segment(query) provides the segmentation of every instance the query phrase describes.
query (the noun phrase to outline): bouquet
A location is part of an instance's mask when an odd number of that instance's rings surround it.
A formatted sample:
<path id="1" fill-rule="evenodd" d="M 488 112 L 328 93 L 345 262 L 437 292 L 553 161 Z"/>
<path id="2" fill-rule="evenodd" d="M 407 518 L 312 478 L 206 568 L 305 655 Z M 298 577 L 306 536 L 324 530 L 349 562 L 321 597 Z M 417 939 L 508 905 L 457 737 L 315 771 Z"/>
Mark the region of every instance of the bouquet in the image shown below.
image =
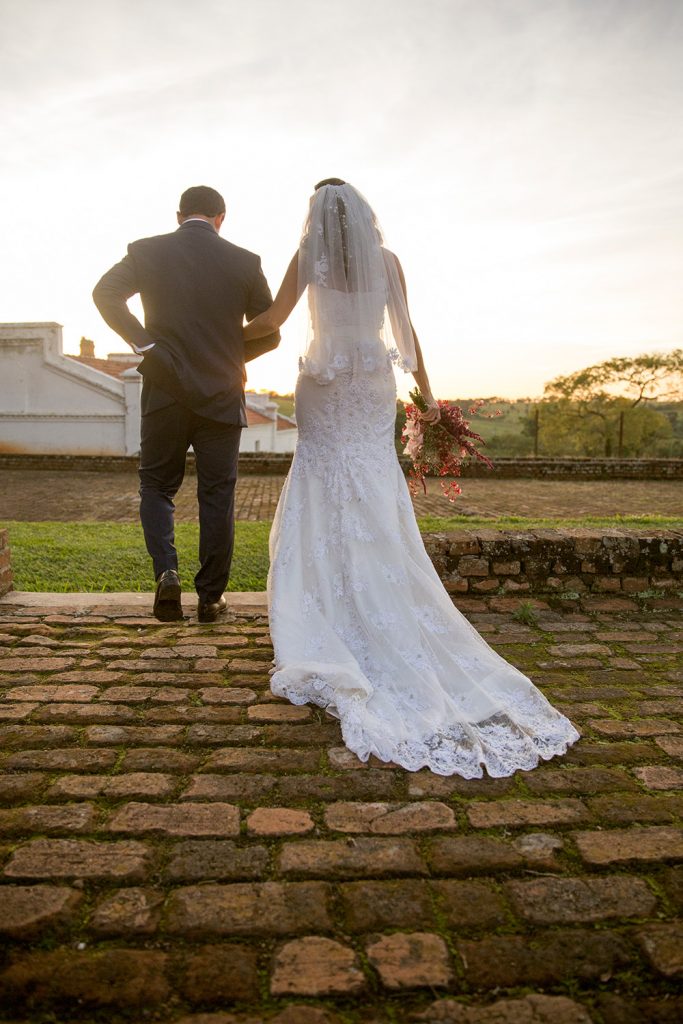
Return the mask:
<path id="1" fill-rule="evenodd" d="M 492 469 L 493 462 L 478 450 L 476 443 L 487 444 L 480 435 L 469 429 L 469 421 L 465 420 L 460 407 L 442 399 L 438 401 L 441 415 L 438 423 L 426 423 L 420 414 L 427 410 L 427 403 L 417 387 L 409 393 L 413 403 L 405 406 L 406 422 L 401 438 L 405 444 L 404 453 L 411 458 L 413 464 L 408 475 L 408 486 L 413 495 L 417 493 L 419 482 L 426 494 L 425 477 L 429 474 L 445 477 L 459 477 L 463 457 L 474 456 Z M 454 502 L 461 489 L 454 479 L 447 484 L 441 480 L 442 490 L 449 501 Z M 469 413 L 474 415 L 485 402 L 481 399 L 469 408 Z M 501 415 L 499 409 L 493 415 Z"/>

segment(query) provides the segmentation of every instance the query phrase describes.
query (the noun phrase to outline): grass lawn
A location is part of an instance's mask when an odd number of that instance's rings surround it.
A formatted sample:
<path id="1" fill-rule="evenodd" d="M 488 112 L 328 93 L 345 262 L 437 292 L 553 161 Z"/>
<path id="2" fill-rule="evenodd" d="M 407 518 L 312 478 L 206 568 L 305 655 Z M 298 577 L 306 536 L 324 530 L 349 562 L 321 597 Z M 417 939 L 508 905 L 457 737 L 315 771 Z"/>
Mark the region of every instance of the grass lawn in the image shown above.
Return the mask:
<path id="1" fill-rule="evenodd" d="M 152 591 L 153 587 L 151 565 L 138 524 L 70 522 L 1 522 L 0 527 L 9 527 L 15 590 L 22 591 L 83 592 Z M 617 517 L 556 520 L 511 517 L 494 520 L 469 517 L 438 518 L 425 516 L 418 521 L 423 532 L 441 532 L 462 529 L 472 530 L 479 527 L 522 530 L 535 527 L 551 528 L 565 526 L 651 528 L 679 528 L 683 526 L 683 518 L 661 516 Z M 268 563 L 268 546 L 269 522 L 237 522 L 235 552 L 229 589 L 233 591 L 265 590 Z M 181 575 L 185 589 L 192 590 L 192 580 L 197 569 L 198 525 L 191 523 L 176 525 L 176 543 L 179 552 Z"/>

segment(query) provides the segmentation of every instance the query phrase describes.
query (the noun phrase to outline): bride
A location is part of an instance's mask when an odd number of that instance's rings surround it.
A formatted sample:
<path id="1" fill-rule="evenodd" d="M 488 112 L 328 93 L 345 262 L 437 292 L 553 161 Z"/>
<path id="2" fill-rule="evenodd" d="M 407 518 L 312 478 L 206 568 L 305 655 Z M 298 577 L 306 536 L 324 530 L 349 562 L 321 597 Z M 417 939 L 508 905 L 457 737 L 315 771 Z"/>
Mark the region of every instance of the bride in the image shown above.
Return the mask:
<path id="1" fill-rule="evenodd" d="M 394 444 L 396 393 L 393 364 L 412 373 L 429 406 L 424 419 L 438 420 L 439 408 L 431 393 L 419 343 L 409 317 L 403 272 L 397 257 L 385 248 L 375 214 L 363 196 L 349 184 L 333 177 L 316 185 L 299 245 L 272 306 L 245 326 L 245 340 L 261 337 L 279 329 L 307 289 L 308 329 L 295 395 L 298 443 L 271 529 L 268 598 L 275 664 L 271 678 L 271 691 L 295 704 L 313 703 L 339 719 L 345 745 L 365 762 L 371 754 L 413 771 L 426 767 L 441 775 L 505 777 L 565 751 L 580 735 L 567 718 L 557 711 L 523 673 L 496 653 L 453 604 L 424 548 Z"/>

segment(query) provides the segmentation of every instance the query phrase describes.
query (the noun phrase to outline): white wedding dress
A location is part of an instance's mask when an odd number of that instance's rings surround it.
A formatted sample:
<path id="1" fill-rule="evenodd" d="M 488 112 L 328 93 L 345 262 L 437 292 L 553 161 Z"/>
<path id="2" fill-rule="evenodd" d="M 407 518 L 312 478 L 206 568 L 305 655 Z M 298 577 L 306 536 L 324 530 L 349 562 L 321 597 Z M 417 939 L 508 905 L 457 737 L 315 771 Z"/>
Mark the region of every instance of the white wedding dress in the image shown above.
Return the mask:
<path id="1" fill-rule="evenodd" d="M 555 709 L 524 674 L 496 653 L 452 603 L 423 545 L 394 443 L 396 390 L 391 354 L 378 339 L 387 297 L 364 294 L 365 324 L 359 324 L 353 296 L 327 287 L 312 291 L 312 301 L 325 303 L 324 316 L 334 354 L 325 383 L 320 383 L 304 359 L 296 388 L 297 449 L 279 501 L 270 537 L 269 608 L 275 660 L 270 689 L 295 704 L 317 704 L 339 719 L 344 742 L 363 762 L 372 754 L 412 771 L 425 767 L 441 775 L 506 776 L 563 752 L 580 736 L 569 720 Z"/>
<path id="2" fill-rule="evenodd" d="M 426 767 L 441 775 L 506 776 L 565 751 L 580 735 L 566 717 L 555 710 L 527 677 L 497 654 L 453 605 L 423 545 L 394 443 L 396 396 L 393 362 L 408 372 L 417 370 L 417 352 L 399 262 L 386 246 L 375 213 L 355 187 L 336 179 L 321 183 L 312 197 L 299 248 L 296 283 L 300 295 L 307 290 L 308 330 L 296 391 L 298 444 L 271 529 L 268 596 L 275 665 L 271 675 L 271 690 L 295 704 L 314 703 L 339 719 L 345 745 L 365 762 L 371 754 L 414 771 Z"/>

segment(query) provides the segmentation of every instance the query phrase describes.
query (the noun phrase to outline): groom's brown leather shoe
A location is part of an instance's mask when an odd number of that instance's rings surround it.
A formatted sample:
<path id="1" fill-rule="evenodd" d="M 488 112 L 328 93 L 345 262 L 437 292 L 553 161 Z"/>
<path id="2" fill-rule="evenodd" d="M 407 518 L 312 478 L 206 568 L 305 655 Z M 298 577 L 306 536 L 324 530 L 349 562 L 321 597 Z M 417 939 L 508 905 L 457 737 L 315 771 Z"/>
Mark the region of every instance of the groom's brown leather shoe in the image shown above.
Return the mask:
<path id="1" fill-rule="evenodd" d="M 206 623 L 214 622 L 221 613 L 227 609 L 227 601 L 224 594 L 215 602 L 198 602 L 198 618 L 199 622 Z"/>
<path id="2" fill-rule="evenodd" d="M 183 620 L 183 615 L 181 601 L 181 586 L 179 576 L 176 570 L 170 569 L 162 573 L 157 579 L 157 585 L 153 608 L 153 614 L 160 621 L 166 622 Z"/>

